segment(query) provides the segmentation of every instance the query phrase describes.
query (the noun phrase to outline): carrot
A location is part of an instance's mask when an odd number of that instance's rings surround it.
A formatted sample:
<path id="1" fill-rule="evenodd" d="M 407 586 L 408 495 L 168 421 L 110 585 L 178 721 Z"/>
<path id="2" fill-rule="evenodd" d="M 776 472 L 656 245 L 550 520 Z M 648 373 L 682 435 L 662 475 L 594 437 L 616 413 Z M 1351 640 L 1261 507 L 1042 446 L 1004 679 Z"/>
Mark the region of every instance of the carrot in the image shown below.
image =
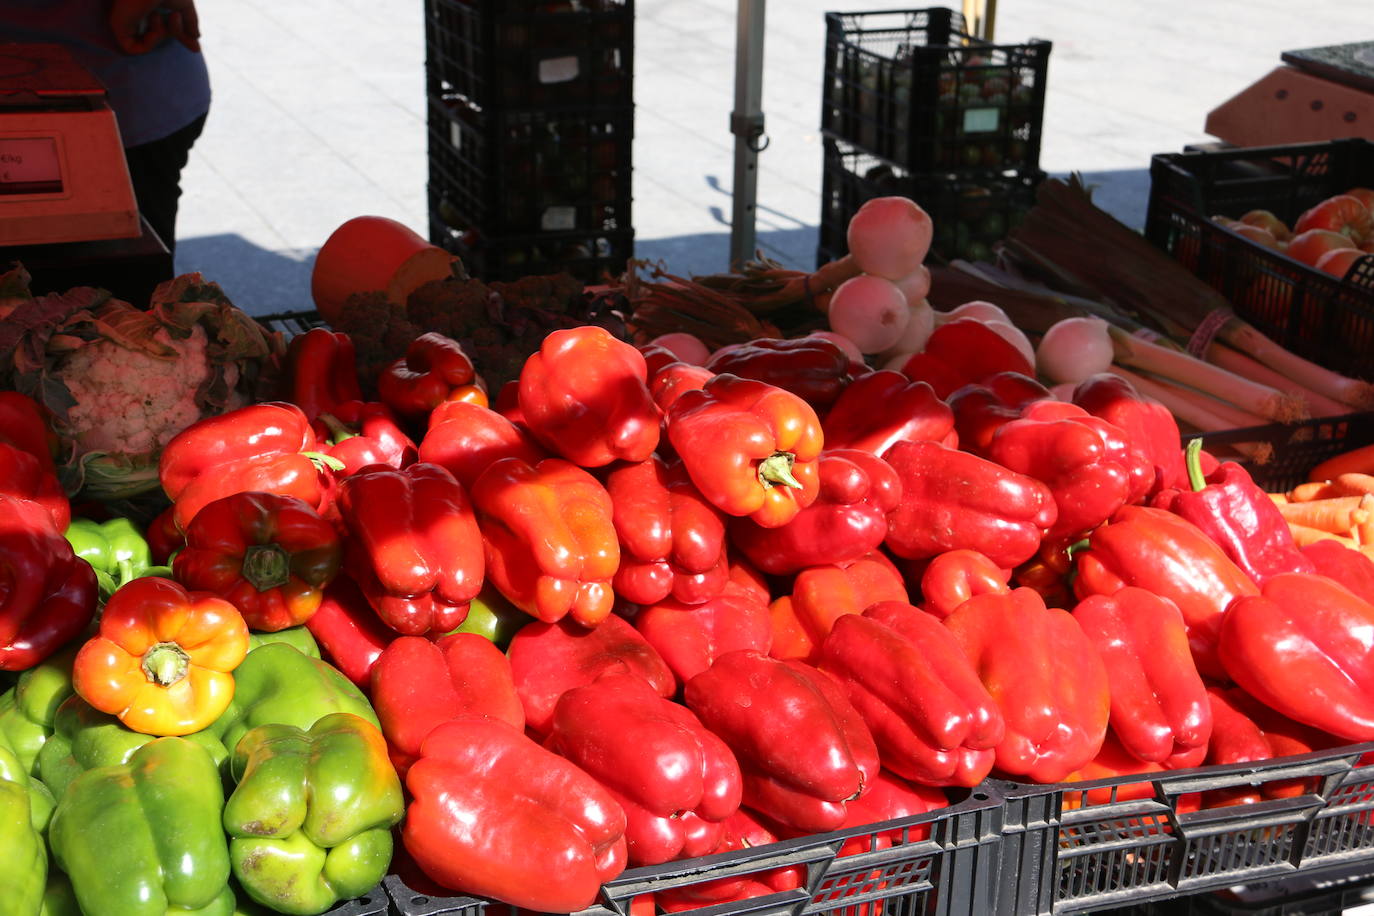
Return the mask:
<path id="1" fill-rule="evenodd" d="M 1308 481 L 1333 480 L 1344 473 L 1374 474 L 1374 443 L 1349 450 L 1334 456 L 1316 465 L 1309 472 Z"/>
<path id="2" fill-rule="evenodd" d="M 1362 498 L 1358 508 L 1366 512 L 1367 516 L 1365 520 L 1357 524 L 1354 533 L 1357 541 L 1363 546 L 1374 546 L 1374 494 L 1365 494 Z"/>
<path id="3" fill-rule="evenodd" d="M 1339 497 L 1359 496 L 1367 494 L 1374 494 L 1374 475 L 1351 473 L 1344 473 L 1334 479 L 1311 481 L 1298 485 L 1289 491 L 1287 495 L 1290 502 L 1303 502 L 1319 499 Z"/>
<path id="4" fill-rule="evenodd" d="M 1354 549 L 1359 549 L 1360 545 L 1354 538 L 1346 537 L 1319 529 L 1289 522 L 1289 528 L 1296 545 L 1302 547 L 1323 540 L 1334 540 Z"/>
<path id="5" fill-rule="evenodd" d="M 1361 508 L 1361 497 L 1350 496 L 1329 498 L 1279 505 L 1278 510 L 1288 522 L 1332 533 L 1344 535 L 1353 531 L 1358 524 L 1369 521 L 1370 513 L 1367 508 Z"/>
<path id="6" fill-rule="evenodd" d="M 1271 500 L 1273 502 L 1277 505 L 1284 505 L 1290 502 L 1288 495 L 1283 493 L 1275 493 L 1271 492 L 1267 494 Z"/>

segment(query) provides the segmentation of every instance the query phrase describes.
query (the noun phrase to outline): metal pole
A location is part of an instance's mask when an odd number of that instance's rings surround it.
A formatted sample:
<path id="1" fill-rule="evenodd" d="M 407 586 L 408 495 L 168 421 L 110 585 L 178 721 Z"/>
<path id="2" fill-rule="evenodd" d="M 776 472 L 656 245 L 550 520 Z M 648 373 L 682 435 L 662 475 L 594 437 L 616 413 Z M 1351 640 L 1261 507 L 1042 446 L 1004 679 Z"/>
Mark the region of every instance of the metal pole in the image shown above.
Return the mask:
<path id="1" fill-rule="evenodd" d="M 741 264 L 754 256 L 756 249 L 755 225 L 758 169 L 758 154 L 767 144 L 764 134 L 764 117 L 761 109 L 765 15 L 765 0 L 738 0 L 736 59 L 735 105 L 730 117 L 730 128 L 735 137 L 733 195 L 730 252 L 730 266 Z"/>

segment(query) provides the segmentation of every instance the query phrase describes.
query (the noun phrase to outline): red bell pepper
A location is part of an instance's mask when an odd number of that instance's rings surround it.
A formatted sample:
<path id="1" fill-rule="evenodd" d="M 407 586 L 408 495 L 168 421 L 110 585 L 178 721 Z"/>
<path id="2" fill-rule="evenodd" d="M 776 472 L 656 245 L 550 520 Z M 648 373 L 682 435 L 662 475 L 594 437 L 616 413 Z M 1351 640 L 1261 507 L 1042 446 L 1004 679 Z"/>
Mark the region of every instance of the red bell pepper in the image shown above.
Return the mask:
<path id="1" fill-rule="evenodd" d="M 766 577 L 736 551 L 732 549 L 729 553 L 729 581 L 744 589 L 760 602 L 766 604 L 772 600 L 772 589 Z"/>
<path id="2" fill-rule="evenodd" d="M 718 349 L 706 362 L 705 368 L 716 374 L 729 374 L 762 382 L 791 392 L 819 411 L 836 402 L 852 381 L 849 358 L 835 342 L 819 337 L 807 336 L 792 339 L 772 338 L 757 338 L 734 347 Z"/>
<path id="3" fill-rule="evenodd" d="M 150 522 L 145 532 L 145 538 L 148 543 L 152 562 L 156 565 L 169 565 L 173 554 L 185 546 L 185 535 L 176 525 L 174 507 L 169 505 Z"/>
<path id="4" fill-rule="evenodd" d="M 713 851 L 724 830 L 722 822 L 740 806 L 743 779 L 733 752 L 687 708 L 661 696 L 646 680 L 630 672 L 608 672 L 589 684 L 565 691 L 558 700 L 545 746 L 567 758 L 597 779 L 621 804 L 627 815 L 626 835 L 630 865 L 655 865 L 680 857 L 685 853 L 699 855 Z"/>
<path id="5" fill-rule="evenodd" d="M 330 512 L 335 486 L 329 465 L 338 466 L 337 462 L 319 453 L 320 446 L 306 415 L 296 405 L 280 402 L 263 402 L 202 419 L 174 436 L 163 450 L 158 467 L 162 488 L 174 505 L 174 522 L 184 532 L 195 514 L 212 501 L 237 492 L 260 491 L 298 497 L 322 514 Z"/>
<path id="6" fill-rule="evenodd" d="M 621 560 L 613 579 L 614 591 L 625 600 L 638 604 L 653 604 L 670 597 L 688 604 L 699 604 L 717 595 L 728 580 L 724 517 L 699 494 L 680 462 L 669 464 L 656 455 L 639 462 L 617 464 L 605 476 L 605 485 L 612 503 L 612 518 L 621 547 Z"/>
<path id="7" fill-rule="evenodd" d="M 1335 540 L 1319 540 L 1301 547 L 1301 552 L 1313 564 L 1315 573 L 1334 579 L 1367 602 L 1374 603 L 1374 560 L 1362 552 Z"/>
<path id="8" fill-rule="evenodd" d="M 903 777 L 927 785 L 975 786 L 990 772 L 994 761 L 994 750 L 1004 740 L 1004 717 L 953 634 L 937 619 L 904 602 L 892 601 L 873 605 L 861 615 L 848 615 L 836 621 L 822 648 L 820 667 L 838 679 L 875 738 L 883 766 Z"/>
<path id="9" fill-rule="evenodd" d="M 947 807 L 950 801 L 940 788 L 918 784 L 912 785 L 898 778 L 884 768 L 868 783 L 868 790 L 859 798 L 847 803 L 847 820 L 844 827 L 850 829 L 918 816 Z M 871 844 L 868 837 L 854 837 L 862 846 L 854 852 L 876 851 L 910 842 L 921 842 L 930 836 L 930 824 L 921 824 L 907 827 L 898 827 L 875 834 Z"/>
<path id="10" fill-rule="evenodd" d="M 665 416 L 676 399 L 685 391 L 702 388 L 717 374 L 704 367 L 681 362 L 673 362 L 651 370 L 649 387 L 652 399 Z M 660 436 L 660 450 L 668 443 Z"/>
<path id="11" fill-rule="evenodd" d="M 348 551 L 348 568 L 380 618 L 403 636 L 448 632 L 464 620 L 470 600 L 478 594 L 485 579 L 482 540 L 468 496 L 456 479 L 441 467 L 419 462 L 401 470 L 376 465 L 342 480 L 338 505 L 351 536 Z"/>
<path id="12" fill-rule="evenodd" d="M 340 404 L 362 400 L 356 360 L 356 346 L 348 334 L 317 326 L 292 338 L 288 346 L 286 364 L 288 394 L 284 398 L 300 408 L 307 418 L 313 420 L 323 413 L 334 413 Z"/>
<path id="13" fill-rule="evenodd" d="M 720 594 L 699 605 L 688 605 L 670 598 L 640 609 L 634 619 L 634 627 L 658 652 L 680 682 L 685 682 L 711 665 L 715 659 L 727 652 L 745 649 L 768 653 L 772 644 L 772 628 L 768 606 L 757 599 L 757 595 L 734 582 L 728 582 Z"/>
<path id="14" fill-rule="evenodd" d="M 615 800 L 592 777 L 567 760 L 543 748 L 504 720 L 472 715 L 440 724 L 423 741 L 420 758 L 408 771 L 405 784 L 412 798 L 401 832 L 405 848 L 426 874 L 447 888 L 540 912 L 569 913 L 589 907 L 597 898 L 601 885 L 622 872 L 626 864 L 625 814 Z"/>
<path id="15" fill-rule="evenodd" d="M 425 738 L 440 724 L 465 716 L 483 716 L 499 719 L 522 731 L 525 721 L 510 665 L 503 652 L 485 638 L 474 634 L 458 633 L 441 637 L 436 643 L 422 637 L 400 637 L 388 644 L 371 670 L 370 697 L 387 741 L 391 759 L 402 779 L 419 756 Z"/>
<path id="16" fill-rule="evenodd" d="M 787 575 L 820 564 L 846 564 L 880 547 L 887 535 L 889 515 L 901 500 L 901 483 L 894 468 L 870 452 L 856 449 L 824 450 L 819 459 L 819 493 L 815 502 L 804 508 L 789 523 L 780 527 L 763 527 L 748 518 L 734 518 L 729 522 L 731 541 L 757 568 L 768 574 Z"/>
<path id="17" fill-rule="evenodd" d="M 1181 488 L 1187 485 L 1187 476 L 1179 443 L 1181 436 L 1177 423 L 1171 411 L 1161 403 L 1139 393 L 1128 379 L 1109 373 L 1099 373 L 1077 384 L 1072 394 L 1072 403 L 1123 430 L 1132 449 L 1140 453 L 1155 472 L 1155 480 L 1147 495 L 1169 488 Z"/>
<path id="18" fill-rule="evenodd" d="M 458 342 L 437 332 L 428 332 L 414 339 L 407 348 L 406 355 L 387 366 L 378 376 L 377 385 L 380 400 L 399 415 L 422 425 L 432 410 L 447 400 L 465 400 L 465 392 L 482 387 L 471 360 Z"/>
<path id="19" fill-rule="evenodd" d="M 465 402 L 446 402 L 431 414 L 430 425 L 419 445 L 418 460 L 442 466 L 455 476 L 470 493 L 477 479 L 490 465 L 503 458 L 517 458 L 529 464 L 535 464 L 549 456 L 528 434 L 524 429 L 493 409 Z"/>
<path id="20" fill-rule="evenodd" d="M 1211 733 L 1211 717 L 1204 684 L 1192 660 L 1184 618 L 1173 601 L 1140 588 L 1126 587 L 1110 596 L 1096 594 L 1074 606 L 1073 615 L 1105 662 L 1110 688 L 1110 726 L 1127 751 L 1139 758 L 1175 769 L 1176 758 L 1193 756 L 1206 745 Z"/>
<path id="21" fill-rule="evenodd" d="M 1285 717 L 1239 688 L 1211 686 L 1207 692 L 1215 725 L 1204 762 L 1210 765 L 1225 765 L 1269 760 L 1276 757 L 1304 754 L 1340 745 L 1344 740 Z M 1279 780 L 1212 791 L 1203 794 L 1207 806 L 1256 803 L 1265 798 L 1293 797 L 1313 788 L 1310 777 Z"/>
<path id="22" fill-rule="evenodd" d="M 974 550 L 960 549 L 945 552 L 934 557 L 925 568 L 920 579 L 920 593 L 923 601 L 922 610 L 942 620 L 966 600 L 980 594 L 1001 594 L 1009 592 L 1010 571 L 999 567 L 984 555 Z"/>
<path id="23" fill-rule="evenodd" d="M 805 883 L 807 869 L 803 865 L 793 864 L 740 875 L 717 878 L 688 885 L 665 887 L 655 893 L 656 901 L 665 912 L 674 912 L 747 899 L 751 897 L 797 889 Z M 739 850 L 753 850 L 779 842 L 778 828 L 747 808 L 742 807 L 724 821 L 724 834 L 714 853 L 724 853 Z"/>
<path id="24" fill-rule="evenodd" d="M 967 600 L 944 621 L 966 653 L 988 690 L 1000 707 L 1007 729 L 996 750 L 996 766 L 1001 772 L 1039 783 L 1058 782 L 1093 759 L 1101 748 L 1107 730 L 1110 706 L 1107 672 L 1100 654 L 1070 613 L 1060 609 L 1047 609 L 1037 592 L 1022 587 L 1004 595 L 986 594 Z"/>
<path id="25" fill-rule="evenodd" d="M 878 753 L 871 734 L 839 685 L 818 669 L 796 660 L 778 660 L 747 649 L 721 655 L 709 669 L 687 681 L 683 695 L 687 706 L 734 751 L 744 773 L 746 803 L 775 820 L 803 830 L 832 830 L 844 822 L 844 802 L 862 794 L 866 783 L 878 770 Z"/>
<path id="26" fill-rule="evenodd" d="M 620 564 L 619 544 L 612 519 L 613 504 L 604 486 L 585 470 L 561 458 L 548 458 L 532 466 L 516 458 L 505 458 L 488 467 L 473 485 L 472 494 L 477 509 L 489 580 L 512 604 L 540 620 L 555 621 L 567 615 L 585 626 L 595 626 L 610 613 L 614 599 L 611 582 Z"/>
<path id="27" fill-rule="evenodd" d="M 930 336 L 922 352 L 915 354 L 900 367 L 902 372 L 911 379 L 929 382 L 940 397 L 947 397 L 963 385 L 976 383 L 999 372 L 1016 372 L 1029 376 L 1034 376 L 1034 368 L 1019 349 L 981 321 L 968 318 L 961 318 L 939 325 Z"/>
<path id="28" fill-rule="evenodd" d="M 616 338 L 603 328 L 590 325 L 554 331 L 546 336 L 538 352 L 527 358 L 519 379 L 519 403 L 524 422 L 534 438 L 551 451 L 582 467 L 601 467 L 618 460 L 634 462 L 646 460 L 659 444 L 661 413 L 650 396 L 644 358 L 635 347 Z"/>
<path id="29" fill-rule="evenodd" d="M 33 399 L 18 392 L 0 391 L 0 494 L 38 502 L 50 513 L 58 532 L 64 532 L 70 523 L 71 511 L 67 496 L 57 476 L 50 446 L 51 434 L 44 409 Z"/>
<path id="30" fill-rule="evenodd" d="M 93 566 L 76 556 L 71 545 L 56 527 L 51 514 L 41 503 L 0 494 L 0 671 L 22 671 L 37 665 L 83 631 L 93 618 L 97 603 L 97 580 Z"/>
<path id="31" fill-rule="evenodd" d="M 1000 372 L 986 378 L 979 383 L 965 385 L 947 396 L 953 414 L 959 447 L 985 458 L 991 438 L 1001 426 L 1019 417 L 1021 408 L 1034 401 L 1052 398 L 1053 394 L 1034 378 L 1019 372 Z"/>
<path id="32" fill-rule="evenodd" d="M 1290 718 L 1353 741 L 1374 740 L 1374 607 L 1335 581 L 1319 575 L 1284 573 L 1268 578 L 1260 595 L 1242 596 L 1230 606 L 1221 624 L 1219 656 L 1227 674 L 1252 696 Z"/>
<path id="33" fill-rule="evenodd" d="M 793 520 L 800 510 L 815 501 L 819 491 L 819 457 L 823 443 L 821 424 L 813 409 L 796 395 L 765 383 L 726 374 L 716 376 L 701 389 L 686 391 L 673 403 L 667 414 L 668 438 L 704 497 L 728 516 L 747 516 L 763 527 L 779 527 Z"/>
<path id="34" fill-rule="evenodd" d="M 1136 586 L 1172 600 L 1180 609 L 1188 628 L 1189 643 L 1197 670 L 1206 677 L 1223 678 L 1227 677 L 1215 652 L 1224 614 L 1235 599 L 1260 593 L 1254 582 L 1225 555 L 1221 548 L 1193 524 L 1165 510 L 1142 506 L 1126 506 L 1090 535 L 1088 549 L 1075 551 L 1074 592 L 1080 600 L 1094 594 L 1112 595 L 1128 586 Z"/>
<path id="35" fill-rule="evenodd" d="M 770 615 L 773 621 L 773 643 L 770 654 L 777 658 L 799 658 L 814 662 L 820 658 L 821 644 L 841 616 L 859 614 L 873 604 L 884 601 L 908 601 L 908 595 L 901 573 L 883 553 L 874 551 L 848 564 L 811 567 L 798 574 L 793 581 L 791 594 L 774 600 L 770 606 Z"/>
<path id="36" fill-rule="evenodd" d="M 1121 744 L 1115 734 L 1109 731 L 1097 756 L 1073 773 L 1066 777 L 1064 781 L 1074 783 L 1084 781 L 1160 773 L 1166 770 L 1161 764 L 1142 760 L 1129 753 Z M 1155 798 L 1154 784 L 1147 781 L 1107 786 L 1088 790 L 1080 799 L 1073 799 L 1066 793 L 1064 804 L 1066 810 L 1087 805 L 1103 805 L 1118 801 L 1132 801 Z M 1205 744 L 1201 749 L 1204 754 L 1187 764 L 1188 768 L 1201 765 L 1206 749 Z"/>
<path id="37" fill-rule="evenodd" d="M 187 528 L 187 546 L 178 553 L 173 563 L 173 577 L 188 589 L 209 592 L 228 601 L 238 609 L 251 629 L 272 632 L 305 623 L 320 608 L 324 589 L 339 572 L 344 551 L 336 528 L 298 498 L 270 493 L 246 492 L 233 494 L 210 503 L 196 515 Z"/>
<path id="38" fill-rule="evenodd" d="M 948 404 L 939 398 L 928 383 L 911 380 L 896 370 L 878 370 L 855 378 L 841 394 L 823 418 L 823 432 L 826 449 L 860 449 L 881 457 L 897 440 L 936 441 L 954 448 L 957 444 L 953 413 Z"/>
<path id="39" fill-rule="evenodd" d="M 1212 472 L 1204 476 L 1199 463 L 1201 439 L 1192 439 L 1185 450 L 1185 464 L 1188 475 L 1188 489 L 1166 489 L 1157 494 L 1153 503 L 1193 523 L 1223 549 L 1230 559 L 1260 585 L 1273 575 L 1284 573 L 1315 573 L 1316 567 L 1297 547 L 1284 517 L 1265 491 L 1255 484 L 1248 471 L 1236 462 L 1223 462 Z"/>
<path id="40" fill-rule="evenodd" d="M 966 452 L 947 448 L 937 443 L 900 441 L 884 457 L 897 470 L 902 486 L 903 500 L 890 516 L 886 546 L 900 557 L 911 558 L 934 556 L 949 550 L 965 548 L 980 551 L 999 567 L 1012 568 L 1034 556 L 1045 534 L 1056 522 L 1058 511 L 1050 488 L 1037 480 Z"/>
<path id="41" fill-rule="evenodd" d="M 394 414 L 385 404 L 356 400 L 335 403 L 331 411 L 323 412 L 312 423 L 326 454 L 342 463 L 338 476 L 348 476 L 369 465 L 383 464 L 399 470 L 417 461 L 417 449 L 415 443 L 401 428 Z"/>
<path id="42" fill-rule="evenodd" d="M 338 576 L 325 590 L 322 602 L 316 611 L 306 622 L 306 626 L 319 645 L 325 657 L 357 686 L 367 689 L 371 686 L 371 671 L 384 649 L 397 637 L 397 633 L 381 621 L 355 582 L 349 576 Z"/>
<path id="43" fill-rule="evenodd" d="M 524 708 L 527 726 L 540 736 L 548 732 L 558 698 L 567 690 L 588 684 L 607 673 L 632 673 L 648 682 L 660 696 L 670 697 L 676 692 L 677 684 L 672 670 L 651 644 L 625 620 L 617 616 L 610 616 L 595 628 L 587 629 L 567 619 L 552 623 L 533 620 L 514 635 L 507 650 L 518 695 Z"/>

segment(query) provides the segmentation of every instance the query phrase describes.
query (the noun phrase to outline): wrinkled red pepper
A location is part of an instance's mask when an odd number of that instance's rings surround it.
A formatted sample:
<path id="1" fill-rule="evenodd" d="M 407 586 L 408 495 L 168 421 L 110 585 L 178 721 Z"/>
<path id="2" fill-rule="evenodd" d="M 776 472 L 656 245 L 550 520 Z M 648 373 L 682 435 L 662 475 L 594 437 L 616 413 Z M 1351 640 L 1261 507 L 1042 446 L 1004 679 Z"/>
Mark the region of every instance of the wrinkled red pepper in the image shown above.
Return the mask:
<path id="1" fill-rule="evenodd" d="M 456 477 L 469 492 L 477 479 L 486 468 L 500 459 L 514 457 L 533 465 L 550 456 L 522 428 L 495 410 L 468 402 L 450 401 L 443 404 L 431 414 L 429 427 L 419 445 L 418 460 L 442 466 Z"/>
<path id="2" fill-rule="evenodd" d="M 928 383 L 911 380 L 896 370 L 878 370 L 854 379 L 825 414 L 822 422 L 826 449 L 860 449 L 881 457 L 897 440 L 938 441 L 950 447 L 957 447 L 953 412 L 947 403 L 939 398 Z"/>
<path id="3" fill-rule="evenodd" d="M 468 604 L 482 589 L 485 569 L 480 532 L 467 493 L 453 476 L 437 465 L 417 463 L 400 470 L 376 465 L 344 479 L 340 489 L 339 508 L 349 532 L 348 569 L 381 619 L 401 635 L 445 633 L 459 625 L 467 615 Z"/>
<path id="4" fill-rule="evenodd" d="M 293 337 L 288 346 L 286 360 L 289 395 L 285 399 L 298 406 L 309 419 L 313 420 L 323 413 L 334 413 L 340 404 L 362 400 L 356 361 L 356 346 L 348 334 L 317 326 Z"/>
<path id="5" fill-rule="evenodd" d="M 860 614 L 871 605 L 885 601 L 908 601 L 908 596 L 902 574 L 882 552 L 874 551 L 845 565 L 833 564 L 808 568 L 794 578 L 790 595 L 779 597 L 770 604 L 770 613 L 773 623 L 773 643 L 770 654 L 777 658 L 799 658 L 814 662 L 820 658 L 821 646 L 836 621 L 842 616 Z"/>
<path id="6" fill-rule="evenodd" d="M 70 523 L 71 511 L 67 496 L 57 476 L 50 446 L 51 434 L 44 409 L 33 399 L 17 392 L 0 391 L 0 494 L 38 502 L 51 514 L 58 532 L 64 532 Z"/>
<path id="7" fill-rule="evenodd" d="M 316 611 L 306 622 L 306 626 L 321 648 L 322 654 L 352 682 L 365 689 L 370 689 L 372 669 L 383 651 L 397 637 L 397 633 L 381 621 L 356 583 L 348 576 L 338 576 L 325 590 L 323 599 Z"/>
<path id="8" fill-rule="evenodd" d="M 75 555 L 69 542 L 56 528 L 50 512 L 40 503 L 0 494 L 0 670 L 20 671 L 36 666 L 81 633 L 92 620 L 97 606 L 97 581 L 93 567 Z"/>
<path id="9" fill-rule="evenodd" d="M 335 403 L 332 410 L 320 413 L 312 425 L 322 445 L 324 453 L 342 463 L 343 467 L 336 472 L 339 477 L 351 475 L 367 465 L 383 464 L 399 470 L 417 461 L 417 448 L 414 442 L 401 428 L 395 416 L 385 404 L 356 400 Z"/>
<path id="10" fill-rule="evenodd" d="M 723 515 L 699 494 L 680 462 L 668 463 L 656 455 L 639 462 L 617 464 L 605 476 L 605 485 L 613 506 L 612 518 L 621 546 L 620 564 L 613 578 L 614 591 L 625 600 L 638 604 L 653 604 L 669 597 L 688 604 L 699 604 L 717 595 L 729 580 Z"/>
<path id="11" fill-rule="evenodd" d="M 377 387 L 380 400 L 401 416 L 418 423 L 424 421 L 432 410 L 448 399 L 465 400 L 463 393 L 480 385 L 472 361 L 458 342 L 437 332 L 429 332 L 419 336 L 408 345 L 406 355 L 387 366 L 378 376 Z"/>
<path id="12" fill-rule="evenodd" d="M 1181 488 L 1187 486 L 1187 476 L 1179 443 L 1181 436 L 1177 423 L 1171 411 L 1162 404 L 1139 393 L 1129 380 L 1111 373 L 1099 373 L 1077 384 L 1072 395 L 1073 403 L 1124 431 L 1132 449 L 1140 453 L 1155 470 L 1155 480 L 1147 496 L 1166 488 Z"/>
<path id="13" fill-rule="evenodd" d="M 889 518 L 889 530 L 885 545 L 897 555 L 906 558 L 931 557 L 952 549 L 966 548 L 980 551 L 999 567 L 1012 568 L 1034 556 L 1045 534 L 1056 522 L 1058 510 L 1050 489 L 1044 483 L 967 452 L 947 448 L 937 443 L 902 441 L 893 446 L 884 457 L 897 471 L 902 484 L 903 500 Z"/>
<path id="14" fill-rule="evenodd" d="M 880 547 L 887 535 L 889 515 L 901 500 L 901 483 L 893 467 L 871 453 L 856 449 L 823 450 L 819 459 L 819 492 L 816 501 L 801 510 L 787 525 L 770 528 L 760 526 L 748 518 L 732 518 L 729 527 L 732 542 L 759 570 L 772 575 L 787 575 L 820 564 L 844 565 Z"/>
<path id="15" fill-rule="evenodd" d="M 1054 394 L 1034 378 L 1019 372 L 1000 372 L 983 379 L 980 383 L 965 385 L 947 396 L 953 414 L 959 446 L 965 450 L 986 457 L 989 444 L 996 431 L 1004 424 L 1019 417 L 1022 407 L 1032 402 L 1052 398 Z"/>
<path id="16" fill-rule="evenodd" d="M 934 557 L 925 568 L 920 579 L 920 592 L 923 603 L 922 610 L 938 618 L 944 619 L 966 600 L 980 594 L 1001 594 L 1009 591 L 1010 571 L 999 567 L 978 551 L 966 549 L 946 551 Z"/>
<path id="17" fill-rule="evenodd" d="M 714 353 L 705 364 L 706 369 L 716 374 L 729 374 L 766 383 L 793 393 L 819 411 L 836 402 L 853 380 L 849 358 L 835 342 L 819 337 L 807 336 L 789 339 L 773 338 L 757 338 L 734 347 L 722 348 Z"/>
<path id="18" fill-rule="evenodd" d="M 756 594 L 734 582 L 728 582 L 720 593 L 702 604 L 690 605 L 671 599 L 641 608 L 634 618 L 634 627 L 658 652 L 680 682 L 685 682 L 711 665 L 717 657 L 727 652 L 745 649 L 768 653 L 772 644 L 772 626 L 768 607 Z"/>

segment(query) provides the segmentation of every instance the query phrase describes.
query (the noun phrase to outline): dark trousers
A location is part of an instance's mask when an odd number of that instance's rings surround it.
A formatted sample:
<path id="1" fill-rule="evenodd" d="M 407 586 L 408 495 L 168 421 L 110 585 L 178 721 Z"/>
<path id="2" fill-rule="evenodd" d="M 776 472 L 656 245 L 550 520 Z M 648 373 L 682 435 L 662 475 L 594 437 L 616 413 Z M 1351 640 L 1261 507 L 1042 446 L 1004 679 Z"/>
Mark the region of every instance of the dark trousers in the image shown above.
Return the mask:
<path id="1" fill-rule="evenodd" d="M 175 253 L 176 235 L 175 229 L 179 200 L 181 195 L 180 176 L 188 160 L 191 148 L 203 130 L 207 115 L 202 115 L 190 124 L 168 136 L 155 141 L 126 148 L 125 152 L 133 188 L 139 211 L 163 242 L 170 253 Z"/>

